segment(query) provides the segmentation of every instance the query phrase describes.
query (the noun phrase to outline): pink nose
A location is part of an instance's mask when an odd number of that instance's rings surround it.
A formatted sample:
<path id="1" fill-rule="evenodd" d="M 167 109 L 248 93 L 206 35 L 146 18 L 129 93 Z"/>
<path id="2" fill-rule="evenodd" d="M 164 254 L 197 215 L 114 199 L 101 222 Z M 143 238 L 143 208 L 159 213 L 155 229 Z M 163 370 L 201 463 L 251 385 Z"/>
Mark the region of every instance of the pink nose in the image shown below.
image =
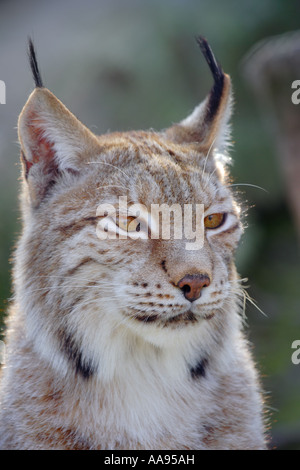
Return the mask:
<path id="1" fill-rule="evenodd" d="M 177 286 L 182 290 L 184 295 L 186 299 L 192 302 L 198 299 L 201 295 L 201 291 L 203 287 L 208 287 L 210 283 L 210 278 L 205 274 L 192 274 L 194 275 L 187 274 L 178 282 Z"/>

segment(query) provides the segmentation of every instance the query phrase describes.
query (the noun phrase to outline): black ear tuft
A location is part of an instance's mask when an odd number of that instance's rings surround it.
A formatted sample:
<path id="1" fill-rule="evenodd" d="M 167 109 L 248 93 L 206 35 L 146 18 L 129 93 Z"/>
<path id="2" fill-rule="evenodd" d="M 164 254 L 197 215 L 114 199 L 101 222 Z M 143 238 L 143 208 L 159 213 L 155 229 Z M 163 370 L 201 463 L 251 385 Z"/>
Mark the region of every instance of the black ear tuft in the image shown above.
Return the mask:
<path id="1" fill-rule="evenodd" d="M 206 39 L 202 36 L 197 36 L 196 40 L 209 66 L 215 81 L 216 82 L 221 81 L 224 75 L 222 68 L 217 62 L 211 49 Z"/>
<path id="2" fill-rule="evenodd" d="M 28 53 L 30 65 L 33 76 L 35 82 L 35 86 L 41 88 L 43 87 L 43 83 L 42 81 L 40 72 L 38 67 L 36 55 L 32 39 L 29 36 L 28 43 Z"/>
<path id="3" fill-rule="evenodd" d="M 209 100 L 208 111 L 206 116 L 206 120 L 208 121 L 212 120 L 214 116 L 218 109 L 221 99 L 224 87 L 224 73 L 221 66 L 217 62 L 211 49 L 206 39 L 201 36 L 197 36 L 196 40 L 200 48 L 202 53 L 206 60 L 212 73 L 214 80 L 214 85 L 211 91 Z"/>

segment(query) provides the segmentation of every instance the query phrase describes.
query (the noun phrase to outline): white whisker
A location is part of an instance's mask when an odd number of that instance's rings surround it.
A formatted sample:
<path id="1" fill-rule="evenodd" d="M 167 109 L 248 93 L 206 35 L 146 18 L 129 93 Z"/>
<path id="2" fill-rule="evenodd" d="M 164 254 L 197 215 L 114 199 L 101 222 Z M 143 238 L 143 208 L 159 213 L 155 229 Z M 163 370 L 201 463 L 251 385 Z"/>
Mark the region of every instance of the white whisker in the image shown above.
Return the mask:
<path id="1" fill-rule="evenodd" d="M 265 190 L 267 189 L 261 187 L 257 185 L 244 183 L 237 183 L 229 185 L 225 186 L 229 188 L 229 187 L 240 186 L 247 186 L 259 189 L 267 193 L 269 193 L 269 191 Z"/>
<path id="2" fill-rule="evenodd" d="M 88 162 L 88 164 L 94 163 L 95 164 L 101 164 L 110 166 L 116 169 L 121 172 L 127 177 L 129 181 L 131 181 L 130 177 L 121 169 L 114 165 L 106 162 L 101 161 L 95 162 L 97 161 L 90 161 L 92 162 Z"/>
<path id="3" fill-rule="evenodd" d="M 204 177 L 204 175 L 206 167 L 207 161 L 209 157 L 209 155 L 215 141 L 215 140 L 214 138 L 208 150 L 207 154 L 205 158 L 204 165 L 202 173 L 202 177 Z"/>
<path id="4" fill-rule="evenodd" d="M 129 191 L 129 188 L 125 187 L 127 186 L 119 185 L 104 185 L 106 186 L 101 186 L 97 187 L 97 189 L 101 189 L 106 188 L 116 187 L 121 188 L 127 191 Z"/>
<path id="5" fill-rule="evenodd" d="M 206 181 L 203 189 L 205 190 L 208 186 L 208 185 L 212 178 L 214 174 L 217 170 L 217 168 L 215 168 L 208 176 L 207 174 L 207 179 Z"/>
<path id="6" fill-rule="evenodd" d="M 255 302 L 250 296 L 246 290 L 244 292 L 246 297 L 246 301 L 247 300 L 261 313 L 262 313 L 263 316 L 268 317 L 268 315 L 259 308 Z"/>

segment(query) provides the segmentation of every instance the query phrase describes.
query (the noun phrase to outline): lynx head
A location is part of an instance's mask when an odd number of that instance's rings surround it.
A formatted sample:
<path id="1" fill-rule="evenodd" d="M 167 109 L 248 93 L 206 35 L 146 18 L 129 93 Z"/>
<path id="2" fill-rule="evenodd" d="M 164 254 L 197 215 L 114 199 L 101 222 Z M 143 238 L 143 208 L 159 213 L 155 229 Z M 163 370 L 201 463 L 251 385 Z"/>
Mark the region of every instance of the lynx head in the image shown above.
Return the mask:
<path id="1" fill-rule="evenodd" d="M 17 300 L 25 313 L 28 332 L 37 351 L 64 373 L 71 370 L 86 378 L 96 375 L 113 376 L 124 357 L 133 356 L 138 361 L 135 347 L 140 347 L 138 355 L 142 356 L 152 350 L 157 354 L 179 354 L 191 368 L 196 366 L 194 349 L 209 356 L 209 348 L 221 341 L 226 331 L 237 321 L 231 312 L 236 299 L 237 284 L 233 255 L 242 231 L 238 207 L 227 184 L 226 153 L 231 102 L 231 81 L 217 63 L 205 38 L 198 38 L 199 45 L 213 75 L 214 83 L 209 95 L 188 118 L 160 132 L 136 131 L 95 136 L 42 84 L 33 47 L 30 42 L 30 60 L 36 86 L 20 115 L 18 126 L 23 168 L 22 206 L 24 223 L 24 232 L 19 244 L 15 276 Z M 155 217 L 151 209 L 154 205 L 172 208 L 168 214 L 170 222 L 183 215 L 185 206 L 193 207 L 189 213 L 193 234 L 201 233 L 201 248 L 193 249 L 186 230 L 178 238 L 171 229 L 169 238 L 161 236 L 159 225 L 164 223 L 164 217 Z M 107 238 L 99 236 L 99 223 L 106 233 Z M 194 208 L 203 207 L 203 212 L 197 217 Z M 137 214 L 132 208 L 137 205 L 143 209 Z M 120 209 L 120 200 L 127 202 L 126 208 Z M 108 207 L 107 211 L 99 212 L 99 205 Z M 180 228 L 186 220 L 180 219 Z"/>

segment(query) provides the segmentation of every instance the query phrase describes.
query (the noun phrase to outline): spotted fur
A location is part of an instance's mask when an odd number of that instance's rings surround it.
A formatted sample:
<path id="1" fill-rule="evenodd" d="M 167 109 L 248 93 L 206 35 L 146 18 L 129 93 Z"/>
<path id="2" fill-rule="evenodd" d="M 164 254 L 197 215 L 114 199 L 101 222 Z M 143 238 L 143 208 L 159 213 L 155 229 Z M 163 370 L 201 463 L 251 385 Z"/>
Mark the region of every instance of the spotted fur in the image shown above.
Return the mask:
<path id="1" fill-rule="evenodd" d="M 239 207 L 231 191 L 225 157 L 231 101 L 230 79 L 217 64 L 206 41 L 200 37 L 199 42 L 213 74 L 215 83 L 209 96 L 187 119 L 161 132 L 137 131 L 96 136 L 78 121 L 50 91 L 42 86 L 32 44 L 31 57 L 37 86 L 29 98 L 19 118 L 19 136 L 24 170 L 21 203 L 23 218 L 23 232 L 16 248 L 14 270 L 14 296 L 7 333 L 7 360 L 1 383 L 0 446 L 7 449 L 262 449 L 266 447 L 263 414 L 263 403 L 258 378 L 243 331 L 241 312 L 242 291 L 234 263 L 234 253 L 242 232 Z M 120 196 L 126 196 L 129 203 L 139 203 L 149 209 L 151 204 L 204 204 L 205 214 L 227 213 L 226 221 L 219 229 L 205 231 L 203 249 L 186 250 L 186 239 L 100 240 L 96 233 L 98 221 L 97 208 L 100 203 L 117 204 Z M 187 274 L 192 281 L 203 276 L 211 281 L 204 286 L 198 299 L 189 301 L 178 284 Z"/>

